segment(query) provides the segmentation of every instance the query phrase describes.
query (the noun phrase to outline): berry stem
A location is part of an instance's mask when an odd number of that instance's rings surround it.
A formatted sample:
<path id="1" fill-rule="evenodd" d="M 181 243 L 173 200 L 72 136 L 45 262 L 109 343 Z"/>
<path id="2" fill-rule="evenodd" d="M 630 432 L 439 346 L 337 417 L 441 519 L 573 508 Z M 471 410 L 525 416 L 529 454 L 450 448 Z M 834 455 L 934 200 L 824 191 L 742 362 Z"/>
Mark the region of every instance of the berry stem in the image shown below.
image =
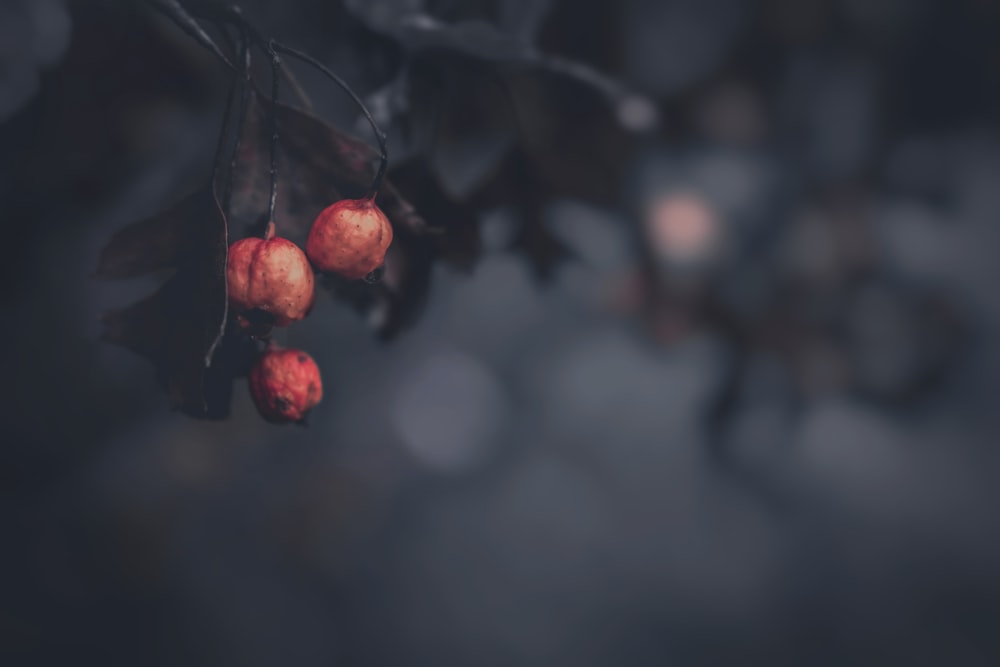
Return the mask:
<path id="1" fill-rule="evenodd" d="M 195 5 L 191 12 L 208 20 L 228 23 L 235 26 L 257 46 L 272 56 L 272 66 L 281 66 L 273 62 L 273 57 L 276 51 L 291 56 L 314 67 L 347 93 L 360 109 L 374 132 L 380 152 L 380 163 L 377 169 L 367 198 L 373 201 L 377 196 L 388 168 L 388 152 L 385 135 L 378 126 L 372 114 L 362 100 L 344 80 L 312 56 L 271 39 L 267 39 L 246 20 L 239 6 L 206 0 Z M 178 0 L 146 0 L 155 8 L 163 13 L 231 69 L 236 69 L 194 19 L 188 9 Z"/>
<path id="2" fill-rule="evenodd" d="M 269 227 L 273 227 L 274 223 L 278 181 L 277 158 L 277 149 L 279 137 L 277 109 L 281 63 L 280 58 L 274 48 L 274 43 L 272 39 L 267 46 L 271 57 L 271 75 L 272 81 L 270 119 L 271 130 L 270 147 L 270 191 L 268 209 L 268 215 Z"/>
<path id="3" fill-rule="evenodd" d="M 344 80 L 319 61 L 305 53 L 285 45 L 271 41 L 272 47 L 278 51 L 307 63 L 321 72 L 347 93 L 360 109 L 374 132 L 380 150 L 380 163 L 374 177 L 367 199 L 374 200 L 380 190 L 388 165 L 388 152 L 385 135 L 378 126 L 371 113 L 360 98 Z"/>
<path id="4" fill-rule="evenodd" d="M 222 118 L 216 150 L 213 162 L 213 172 L 212 185 L 214 190 L 219 173 L 222 169 L 223 155 L 226 144 L 227 135 L 229 134 L 231 116 L 237 89 L 240 85 L 240 81 L 241 77 L 239 73 L 234 73 L 230 85 L 226 98 L 226 102 Z"/>
<path id="5" fill-rule="evenodd" d="M 231 200 L 237 163 L 242 141 L 243 129 L 246 115 L 249 105 L 251 90 L 251 67 L 252 55 L 248 38 L 246 33 L 241 30 L 241 60 L 240 73 L 242 81 L 240 106 L 238 112 L 237 129 L 223 203 L 224 208 L 228 217 Z"/>
<path id="6" fill-rule="evenodd" d="M 292 70 L 280 65 L 279 70 L 284 82 L 292 92 L 301 107 L 310 114 L 315 114 L 315 110 L 313 102 Z M 220 34 L 225 38 L 228 51 L 238 56 L 238 48 L 228 31 L 230 24 L 217 17 L 210 21 Z"/>
<path id="7" fill-rule="evenodd" d="M 228 248 L 228 220 L 229 216 L 228 187 L 225 203 L 220 203 L 218 197 L 218 185 L 219 175 L 223 168 L 223 158 L 230 129 L 231 115 L 241 78 L 239 72 L 234 72 L 227 94 L 215 154 L 213 160 L 213 167 L 210 186 L 212 195 L 217 206 L 221 207 L 224 220 L 225 243 Z M 227 299 L 218 331 L 205 352 L 204 361 L 205 368 L 210 368 L 215 353 L 223 338 L 230 315 Z M 232 171 L 228 175 L 228 182 L 232 183 Z"/>

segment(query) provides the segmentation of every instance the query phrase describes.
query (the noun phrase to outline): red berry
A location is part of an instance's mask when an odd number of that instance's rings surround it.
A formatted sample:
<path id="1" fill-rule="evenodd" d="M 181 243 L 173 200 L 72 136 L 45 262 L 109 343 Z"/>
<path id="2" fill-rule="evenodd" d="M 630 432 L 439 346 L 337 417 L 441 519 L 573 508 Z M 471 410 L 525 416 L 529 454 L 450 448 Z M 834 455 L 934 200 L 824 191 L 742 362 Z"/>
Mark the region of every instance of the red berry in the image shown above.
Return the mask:
<path id="1" fill-rule="evenodd" d="M 386 252 L 393 239 L 393 229 L 384 213 L 377 207 L 372 199 L 340 200 L 321 212 L 313 224 L 306 243 L 306 253 L 313 264 L 320 271 L 336 273 L 350 279 L 362 279 L 383 264 Z"/>
<path id="2" fill-rule="evenodd" d="M 303 420 L 306 414 L 322 400 L 322 384 L 319 369 L 311 356 L 301 350 L 281 348 L 272 344 L 262 353 L 249 373 L 249 385 L 252 398 L 259 412 L 266 420 L 274 422 L 298 422 Z"/>
<path id="3" fill-rule="evenodd" d="M 241 239 L 230 246 L 227 264 L 227 279 L 230 302 L 245 326 L 256 319 L 253 314 L 264 313 L 268 320 L 272 319 L 275 326 L 287 326 L 294 321 L 303 319 L 311 310 L 314 300 L 314 274 L 307 257 L 297 245 L 287 239 L 273 236 L 273 226 L 269 226 L 267 238 L 253 238 Z"/>

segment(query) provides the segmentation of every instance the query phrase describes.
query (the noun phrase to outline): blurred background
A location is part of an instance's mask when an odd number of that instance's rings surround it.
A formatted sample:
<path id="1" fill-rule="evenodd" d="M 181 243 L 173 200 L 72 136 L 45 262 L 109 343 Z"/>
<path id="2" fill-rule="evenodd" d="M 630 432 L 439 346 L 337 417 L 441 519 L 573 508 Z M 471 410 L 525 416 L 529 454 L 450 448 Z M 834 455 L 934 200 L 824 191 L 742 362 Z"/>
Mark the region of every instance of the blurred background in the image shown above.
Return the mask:
<path id="1" fill-rule="evenodd" d="M 170 410 L 149 363 L 101 340 L 100 314 L 149 294 L 163 277 L 116 283 L 92 279 L 100 249 L 118 228 L 163 208 L 209 172 L 228 81 L 225 70 L 178 29 L 139 3 L 90 0 L 4 0 L 0 5 L 0 168 L 3 371 L 0 598 L 0 651 L 4 664 L 223 665 L 1000 665 L 1000 417 L 996 408 L 1000 387 L 1000 224 L 1000 3 L 989 0 L 621 0 L 613 2 L 498 0 L 244 1 L 245 15 L 262 31 L 309 51 L 355 85 L 391 135 L 392 179 L 444 238 L 408 250 L 419 278 L 385 277 L 394 299 L 351 304 L 322 294 L 310 318 L 276 337 L 313 354 L 323 373 L 326 395 L 305 426 L 276 427 L 260 420 L 238 379 L 229 420 L 196 420 Z M 356 110 L 340 92 L 302 70 L 319 116 L 368 139 Z"/>

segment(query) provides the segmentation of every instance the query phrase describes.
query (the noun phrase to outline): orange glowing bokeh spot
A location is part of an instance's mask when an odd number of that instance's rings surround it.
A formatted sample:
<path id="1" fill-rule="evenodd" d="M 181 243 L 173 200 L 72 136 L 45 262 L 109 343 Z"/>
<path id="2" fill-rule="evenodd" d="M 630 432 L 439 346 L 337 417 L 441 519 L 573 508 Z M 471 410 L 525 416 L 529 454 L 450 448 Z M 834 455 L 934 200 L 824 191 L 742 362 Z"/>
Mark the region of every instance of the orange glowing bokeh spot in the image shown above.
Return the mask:
<path id="1" fill-rule="evenodd" d="M 696 263 L 708 259 L 714 252 L 719 244 L 721 233 L 720 222 L 715 212 L 704 198 L 692 192 L 673 192 L 664 194 L 654 199 L 647 208 L 646 220 L 648 237 L 656 254 L 666 260 L 682 263 Z"/>

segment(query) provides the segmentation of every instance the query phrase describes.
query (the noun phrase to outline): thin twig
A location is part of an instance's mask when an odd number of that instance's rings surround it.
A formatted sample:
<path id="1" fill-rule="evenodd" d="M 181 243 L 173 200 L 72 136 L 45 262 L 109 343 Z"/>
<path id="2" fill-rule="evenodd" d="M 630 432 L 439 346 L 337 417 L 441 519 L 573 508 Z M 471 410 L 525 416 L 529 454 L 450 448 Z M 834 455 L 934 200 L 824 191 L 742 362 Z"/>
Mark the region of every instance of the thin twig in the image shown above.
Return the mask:
<path id="1" fill-rule="evenodd" d="M 270 118 L 271 137 L 270 142 L 270 191 L 268 209 L 268 221 L 273 223 L 274 219 L 277 193 L 278 178 L 277 169 L 277 148 L 279 139 L 277 106 L 278 102 L 281 60 L 274 49 L 273 39 L 269 45 L 271 60 L 271 76 L 272 80 Z"/>
<path id="2" fill-rule="evenodd" d="M 242 81 L 241 90 L 241 99 L 237 122 L 237 132 L 231 159 L 229 176 L 224 196 L 224 209 L 228 216 L 230 208 L 236 168 L 241 147 L 246 114 L 249 106 L 250 95 L 252 90 L 251 79 L 252 54 L 247 34 L 241 32 L 241 77 Z"/>
<path id="3" fill-rule="evenodd" d="M 227 95 L 214 158 L 211 182 L 211 191 L 216 203 L 222 210 L 223 216 L 227 223 L 225 229 L 225 243 L 228 247 L 228 220 L 229 216 L 228 203 L 221 204 L 218 199 L 217 185 L 219 174 L 223 167 L 223 157 L 230 128 L 231 115 L 237 88 L 240 84 L 240 73 L 234 72 Z M 214 355 L 224 336 L 229 314 L 228 297 L 223 308 L 223 314 L 218 332 L 206 350 L 204 358 L 205 369 L 211 366 Z M 232 175 L 230 171 L 230 180 Z"/>
<path id="4" fill-rule="evenodd" d="M 206 3 L 198 5 L 196 13 L 207 20 L 225 22 L 239 27 L 245 43 L 247 38 L 269 55 L 278 52 L 291 56 L 316 68 L 347 93 L 360 109 L 374 132 L 380 152 L 380 164 L 376 171 L 368 198 L 375 200 L 380 189 L 388 166 L 388 151 L 385 135 L 362 100 L 344 80 L 319 61 L 304 52 L 266 38 L 246 20 L 238 6 Z M 225 64 L 232 69 L 236 68 L 181 4 L 178 0 L 146 0 L 155 8 L 163 12 L 181 28 L 214 54 Z M 240 128 L 245 114 L 245 105 L 241 107 Z M 250 73 L 247 67 L 245 77 L 249 84 Z M 249 59 L 249 49 L 245 49 L 245 59 Z M 244 89 L 244 99 L 250 94 Z"/>
<path id="5" fill-rule="evenodd" d="M 596 89 L 613 102 L 618 102 L 627 96 L 628 90 L 622 83 L 611 77 L 604 74 L 585 64 L 557 56 L 540 55 L 528 60 L 525 64 L 536 67 L 549 72 L 571 78 L 586 84 Z"/>
<path id="6" fill-rule="evenodd" d="M 315 113 L 314 103 L 293 71 L 282 64 L 280 71 L 293 95 L 304 110 L 310 113 Z M 227 30 L 230 25 L 218 18 L 214 18 L 211 22 L 225 39 L 229 51 L 233 53 L 234 58 L 237 54 L 237 45 Z"/>
<path id="7" fill-rule="evenodd" d="M 345 81 L 320 62 L 311 56 L 288 46 L 275 42 L 271 42 L 273 49 L 298 59 L 316 68 L 347 93 L 358 106 L 372 128 L 377 140 L 380 152 L 380 164 L 375 175 L 369 196 L 373 200 L 377 195 L 385 175 L 388 163 L 388 152 L 385 135 L 378 126 L 371 113 L 361 99 Z"/>

